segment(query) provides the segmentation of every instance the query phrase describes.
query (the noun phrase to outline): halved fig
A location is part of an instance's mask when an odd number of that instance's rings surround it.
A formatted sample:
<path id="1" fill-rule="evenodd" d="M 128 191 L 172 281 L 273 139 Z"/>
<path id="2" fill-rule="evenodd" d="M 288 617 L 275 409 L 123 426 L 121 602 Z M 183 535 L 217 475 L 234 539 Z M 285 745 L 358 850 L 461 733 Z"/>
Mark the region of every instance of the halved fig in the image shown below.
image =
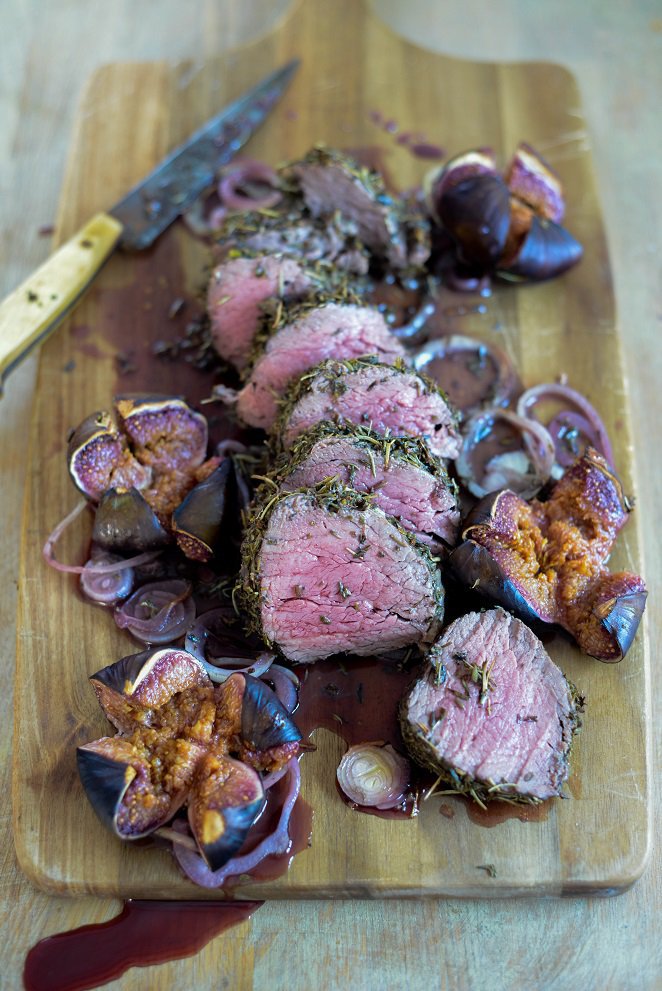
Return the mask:
<path id="1" fill-rule="evenodd" d="M 646 604 L 647 593 L 643 580 L 639 577 L 626 572 L 604 576 L 590 592 L 583 619 L 575 634 L 580 647 L 591 656 L 596 656 L 605 661 L 617 662 L 623 659 L 634 639 Z"/>
<path id="2" fill-rule="evenodd" d="M 205 562 L 211 558 L 220 535 L 226 500 L 228 481 L 233 468 L 231 458 L 226 458 L 212 472 L 209 476 L 195 486 L 186 496 L 174 512 L 172 518 L 172 526 L 178 546 L 188 558 Z"/>
<path id="3" fill-rule="evenodd" d="M 190 826 L 203 857 L 212 871 L 220 869 L 240 849 L 251 827 L 262 810 L 266 800 L 261 780 L 256 771 L 239 761 L 218 753 L 209 753 L 200 761 L 188 801 L 188 817 Z"/>
<path id="4" fill-rule="evenodd" d="M 534 214 L 531 218 L 530 226 L 515 254 L 510 256 L 506 255 L 499 260 L 497 267 L 499 275 L 506 278 L 520 280 L 542 281 L 556 276 L 564 272 L 579 262 L 583 254 L 583 249 L 580 243 L 564 228 L 550 220 L 538 217 Z"/>
<path id="5" fill-rule="evenodd" d="M 166 473 L 179 470 L 191 471 L 202 463 L 206 455 L 208 439 L 208 427 L 205 417 L 195 411 L 181 398 L 169 396 L 118 396 L 115 401 L 122 427 L 130 441 L 136 456 L 142 464 L 151 466 L 157 473 Z"/>
<path id="6" fill-rule="evenodd" d="M 289 714 L 274 692 L 260 680 L 242 673 L 235 673 L 224 682 L 216 687 L 217 711 L 217 730 L 223 736 L 236 738 L 242 759 L 252 766 L 261 770 L 272 771 L 282 766 L 298 752 L 301 733 Z"/>
<path id="7" fill-rule="evenodd" d="M 558 176 L 551 167 L 529 144 L 522 142 L 518 146 L 505 172 L 505 180 L 512 193 L 525 203 L 532 207 L 538 216 L 560 223 L 564 216 L 565 208 L 562 185 Z"/>
<path id="8" fill-rule="evenodd" d="M 244 681 L 241 734 L 242 741 L 253 750 L 258 751 L 268 750 L 301 740 L 302 734 L 274 692 L 263 682 L 249 675 L 233 675 L 233 677 L 242 677 Z"/>
<path id="9" fill-rule="evenodd" d="M 77 760 L 80 777 L 89 799 L 101 821 L 123 839 L 140 839 L 168 821 L 184 801 L 197 766 L 205 750 L 193 741 L 179 739 L 166 741 L 156 754 L 145 757 L 143 748 L 122 737 L 101 739 L 77 748 Z M 176 769 L 176 774 L 166 775 L 160 770 L 165 763 Z"/>
<path id="10" fill-rule="evenodd" d="M 167 647 L 153 648 L 125 657 L 93 674 L 90 679 L 98 700 L 108 719 L 122 732 L 131 732 L 137 724 L 150 725 L 158 708 L 168 702 L 175 694 L 195 686 L 211 686 L 211 682 L 201 662 L 186 651 Z"/>
<path id="11" fill-rule="evenodd" d="M 480 266 L 484 270 L 491 269 L 501 256 L 505 246 L 510 224 L 510 193 L 502 178 L 491 174 L 477 174 L 451 185 L 439 198 L 437 208 L 441 222 L 456 243 L 460 260 L 472 265 Z"/>
<path id="12" fill-rule="evenodd" d="M 571 633 L 585 652 L 603 661 L 621 661 L 635 635 L 644 608 L 646 592 L 642 578 L 624 573 L 611 576 L 606 565 L 615 539 L 632 510 L 620 483 L 605 460 L 591 448 L 562 477 L 546 502 L 526 502 L 509 489 L 484 498 L 476 507 L 467 522 L 462 543 L 451 555 L 449 563 L 459 578 L 477 592 L 509 608 L 526 620 L 557 624 Z"/>
<path id="13" fill-rule="evenodd" d="M 156 515 L 141 493 L 134 487 L 121 491 L 111 487 L 101 497 L 95 515 L 92 536 L 93 542 L 108 550 L 134 554 L 163 547 L 170 541 L 170 537 L 159 521 Z"/>
<path id="14" fill-rule="evenodd" d="M 452 187 L 469 178 L 479 175 L 498 175 L 496 156 L 493 149 L 485 147 L 470 150 L 459 154 L 440 167 L 432 170 L 424 177 L 423 188 L 430 211 L 435 219 L 440 220 L 439 205 L 442 195 Z"/>
<path id="15" fill-rule="evenodd" d="M 71 478 L 78 489 L 89 499 L 97 502 L 110 487 L 145 489 L 152 481 L 152 470 L 135 459 L 129 449 L 125 439 L 118 430 L 110 413 L 103 409 L 88 416 L 73 432 L 68 442 L 67 461 Z"/>

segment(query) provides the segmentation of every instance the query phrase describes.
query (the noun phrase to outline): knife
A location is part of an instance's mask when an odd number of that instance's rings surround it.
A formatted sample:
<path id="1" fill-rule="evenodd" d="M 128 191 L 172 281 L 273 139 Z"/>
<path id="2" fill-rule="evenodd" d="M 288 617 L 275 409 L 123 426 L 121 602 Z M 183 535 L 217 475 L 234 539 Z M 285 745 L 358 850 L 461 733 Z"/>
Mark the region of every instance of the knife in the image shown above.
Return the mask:
<path id="1" fill-rule="evenodd" d="M 270 75 L 211 119 L 165 158 L 154 170 L 108 211 L 97 214 L 0 304 L 0 395 L 6 377 L 34 347 L 46 339 L 78 302 L 116 247 L 129 251 L 139 251 L 148 247 L 213 181 L 219 167 L 228 163 L 266 118 L 287 87 L 300 63 L 295 59 Z"/>

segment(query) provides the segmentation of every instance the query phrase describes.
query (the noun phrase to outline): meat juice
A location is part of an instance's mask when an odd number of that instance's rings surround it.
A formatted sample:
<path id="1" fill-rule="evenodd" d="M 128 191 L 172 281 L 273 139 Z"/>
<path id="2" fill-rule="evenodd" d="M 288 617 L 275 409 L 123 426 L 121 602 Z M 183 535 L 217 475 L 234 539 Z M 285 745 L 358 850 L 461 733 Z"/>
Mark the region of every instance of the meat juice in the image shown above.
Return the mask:
<path id="1" fill-rule="evenodd" d="M 132 966 L 147 966 L 183 958 L 197 953 L 213 938 L 231 927 L 246 921 L 264 902 L 258 901 L 217 902 L 205 901 L 136 901 L 128 900 L 119 915 L 105 923 L 85 926 L 44 939 L 28 952 L 24 969 L 23 980 L 26 991 L 81 991 L 101 985 L 120 976 Z"/>

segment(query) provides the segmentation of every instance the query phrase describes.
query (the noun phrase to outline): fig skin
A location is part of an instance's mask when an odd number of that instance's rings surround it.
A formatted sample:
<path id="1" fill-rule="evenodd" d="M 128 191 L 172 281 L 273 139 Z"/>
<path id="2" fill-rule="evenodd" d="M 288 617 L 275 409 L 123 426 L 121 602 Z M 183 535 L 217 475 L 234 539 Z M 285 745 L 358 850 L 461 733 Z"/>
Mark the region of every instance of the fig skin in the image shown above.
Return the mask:
<path id="1" fill-rule="evenodd" d="M 157 709 L 168 702 L 174 695 L 196 685 L 212 684 L 201 662 L 186 651 L 167 647 L 163 648 L 150 648 L 135 654 L 129 655 L 93 674 L 90 679 L 99 703 L 108 719 L 120 732 L 129 733 L 135 728 L 138 721 L 144 725 L 149 725 Z"/>
<path id="2" fill-rule="evenodd" d="M 125 439 L 118 430 L 110 412 L 102 410 L 89 415 L 73 432 L 68 440 L 67 463 L 70 475 L 76 487 L 91 501 L 97 502 L 110 486 L 143 488 L 148 487 L 152 480 L 152 470 L 135 459 L 129 450 Z"/>
<path id="3" fill-rule="evenodd" d="M 119 737 L 98 740 L 76 749 L 79 774 L 89 800 L 102 823 L 121 839 L 134 840 L 144 838 L 172 818 L 184 802 L 197 764 L 204 754 L 204 749 L 191 741 L 177 741 L 177 745 L 187 753 L 184 769 L 180 766 L 178 786 L 171 795 L 163 794 L 157 796 L 153 794 L 148 763 L 130 742 Z M 146 804 L 140 801 L 141 796 L 152 792 L 152 800 Z M 134 790 L 137 794 L 137 801 L 132 801 Z"/>
<path id="4" fill-rule="evenodd" d="M 217 754 L 209 754 L 200 761 L 188 806 L 188 816 L 189 824 L 204 858 L 212 871 L 220 870 L 242 846 L 250 829 L 264 807 L 266 799 L 261 780 L 257 772 L 240 761 Z"/>
<path id="5" fill-rule="evenodd" d="M 170 537 L 145 499 L 135 487 L 120 492 L 114 488 L 109 488 L 101 497 L 95 515 L 92 536 L 92 541 L 107 550 L 127 554 L 139 554 L 144 551 L 160 549 L 170 542 Z"/>
<path id="6" fill-rule="evenodd" d="M 155 472 L 166 474 L 176 471 L 191 472 L 202 464 L 205 458 L 208 444 L 208 425 L 205 417 L 191 408 L 184 400 L 178 397 L 146 395 L 122 395 L 115 398 L 115 406 L 123 429 L 137 458 L 142 464 L 149 465 Z"/>
<path id="7" fill-rule="evenodd" d="M 609 663 L 623 659 L 637 632 L 647 595 L 642 578 L 626 573 L 610 574 L 606 566 L 615 538 L 627 520 L 631 508 L 620 483 L 605 459 L 591 449 L 571 466 L 552 491 L 548 501 L 527 503 L 509 489 L 489 495 L 476 506 L 466 523 L 460 546 L 451 553 L 449 563 L 457 579 L 491 601 L 496 601 L 532 625 L 539 622 L 559 625 L 571 634 L 585 653 Z"/>
<path id="8" fill-rule="evenodd" d="M 215 687 L 200 661 L 186 651 L 167 647 L 150 649 L 127 657 L 98 671 L 90 680 L 106 716 L 119 731 L 119 736 L 102 738 L 77 748 L 79 775 L 89 799 L 100 820 L 122 840 L 143 838 L 166 823 L 181 806 L 188 803 L 190 825 L 201 853 L 212 870 L 217 870 L 237 853 L 266 801 L 259 772 L 279 769 L 298 753 L 301 735 L 273 691 L 257 679 L 237 673 Z"/>
<path id="9" fill-rule="evenodd" d="M 565 211 L 565 206 L 561 181 L 549 164 L 528 143 L 520 142 L 505 172 L 505 180 L 510 190 L 518 199 L 532 207 L 538 216 L 546 218 L 558 224 L 562 221 Z"/>
<path id="10" fill-rule="evenodd" d="M 501 256 L 505 247 L 510 224 L 510 192 L 500 176 L 486 173 L 473 175 L 449 187 L 441 196 L 437 207 L 442 224 L 455 241 L 462 260 L 470 265 L 475 265 L 484 270 L 492 269 Z"/>
<path id="11" fill-rule="evenodd" d="M 225 509 L 228 483 L 232 470 L 232 462 L 228 457 L 206 478 L 200 482 L 188 493 L 172 515 L 172 527 L 179 549 L 190 559 L 206 562 L 213 556 L 215 547 L 221 534 L 222 524 Z"/>
<path id="12" fill-rule="evenodd" d="M 578 263 L 583 255 L 583 247 L 566 229 L 550 220 L 532 214 L 530 226 L 514 256 L 501 258 L 497 265 L 497 274 L 504 278 L 519 281 L 544 281 L 558 276 Z"/>

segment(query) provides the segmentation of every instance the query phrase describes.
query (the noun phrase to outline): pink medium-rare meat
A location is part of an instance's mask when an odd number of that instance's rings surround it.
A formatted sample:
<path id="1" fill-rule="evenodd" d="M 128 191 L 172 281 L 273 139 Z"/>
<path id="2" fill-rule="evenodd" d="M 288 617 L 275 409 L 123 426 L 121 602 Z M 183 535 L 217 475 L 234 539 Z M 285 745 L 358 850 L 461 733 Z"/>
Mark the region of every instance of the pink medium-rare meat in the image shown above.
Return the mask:
<path id="1" fill-rule="evenodd" d="M 294 663 L 309 663 L 337 653 L 365 655 L 433 640 L 439 629 L 443 611 L 443 590 L 438 570 L 428 550 L 354 492 L 338 487 L 323 494 L 318 490 L 281 494 L 265 513 L 258 506 L 246 530 L 243 552 L 243 582 L 237 600 L 250 617 L 252 628 Z"/>
<path id="2" fill-rule="evenodd" d="M 222 357 L 241 371 L 246 367 L 261 315 L 261 305 L 270 297 L 293 300 L 302 298 L 317 281 L 293 259 L 281 256 L 259 255 L 255 257 L 242 257 L 228 258 L 213 270 L 207 293 L 207 306 L 211 324 L 211 334 L 215 349 Z"/>
<path id="3" fill-rule="evenodd" d="M 279 401 L 293 381 L 323 360 L 330 358 L 349 358 L 376 354 L 386 362 L 405 357 L 405 348 L 390 331 L 382 315 L 377 309 L 350 304 L 328 303 L 305 311 L 291 323 L 280 328 L 267 341 L 263 352 L 251 370 L 250 376 L 239 394 L 236 408 L 240 419 L 248 425 L 269 430 L 277 417 Z"/>
<path id="4" fill-rule="evenodd" d="M 430 248 L 428 224 L 421 214 L 405 208 L 402 200 L 396 200 L 388 194 L 382 176 L 377 172 L 362 166 L 337 150 L 316 146 L 302 160 L 291 165 L 289 171 L 299 185 L 307 208 L 315 219 L 329 219 L 340 215 L 345 229 L 354 231 L 358 239 L 376 257 L 386 261 L 393 268 L 415 267 L 424 264 L 428 257 Z"/>
<path id="5" fill-rule="evenodd" d="M 276 466 L 274 477 L 281 489 L 289 491 L 314 486 L 328 478 L 336 478 L 340 483 L 373 497 L 371 502 L 437 552 L 456 543 L 460 519 L 456 488 L 440 460 L 431 455 L 424 441 L 411 438 L 384 438 L 365 428 L 338 428 L 322 425 L 299 439 L 295 450 L 286 454 L 281 466 Z"/>
<path id="6" fill-rule="evenodd" d="M 268 216 L 253 213 L 232 215 L 223 232 L 226 243 L 245 250 L 267 254 L 286 254 L 297 257 L 307 264 L 323 263 L 353 275 L 364 275 L 368 272 L 370 260 L 368 249 L 357 241 L 356 236 L 343 229 L 342 218 L 338 217 L 315 219 L 305 212 L 303 202 L 300 196 L 294 205 L 288 201 L 290 207 L 276 210 Z"/>
<path id="7" fill-rule="evenodd" d="M 501 798 L 532 802 L 558 796 L 568 773 L 568 761 L 573 734 L 579 724 L 576 694 L 534 633 L 521 621 L 500 608 L 467 614 L 451 624 L 430 651 L 424 675 L 412 686 L 401 704 L 401 725 L 404 739 L 413 757 L 449 781 L 453 787 L 482 801 Z"/>
<path id="8" fill-rule="evenodd" d="M 401 437 L 422 437 L 436 457 L 455 458 L 460 453 L 461 441 L 455 414 L 433 381 L 411 370 L 403 363 L 388 365 L 378 360 L 327 361 L 293 388 L 278 426 L 281 447 L 288 450 L 299 435 L 321 421 L 369 426 L 378 433 Z"/>

